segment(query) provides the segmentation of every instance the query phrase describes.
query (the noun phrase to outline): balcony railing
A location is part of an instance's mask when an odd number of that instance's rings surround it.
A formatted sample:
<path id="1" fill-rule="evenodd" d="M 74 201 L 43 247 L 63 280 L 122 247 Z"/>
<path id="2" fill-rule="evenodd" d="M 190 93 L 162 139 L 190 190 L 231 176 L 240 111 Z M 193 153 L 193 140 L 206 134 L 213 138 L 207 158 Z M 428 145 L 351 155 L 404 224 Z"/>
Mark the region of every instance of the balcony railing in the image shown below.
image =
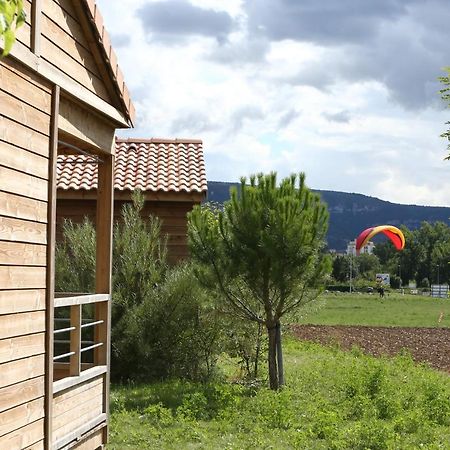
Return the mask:
<path id="1" fill-rule="evenodd" d="M 57 293 L 54 300 L 55 312 L 53 367 L 54 365 L 52 412 L 52 450 L 58 450 L 66 447 L 105 427 L 108 408 L 108 368 L 107 361 L 110 294 L 101 294 Z"/>
<path id="2" fill-rule="evenodd" d="M 56 293 L 55 298 L 55 316 L 58 316 L 58 309 L 65 308 L 64 317 L 55 317 L 54 337 L 55 349 L 53 360 L 54 364 L 54 381 L 67 377 L 78 377 L 84 371 L 93 367 L 105 364 L 106 360 L 104 356 L 106 352 L 107 334 L 107 305 L 102 305 L 109 301 L 111 297 L 107 294 Z M 94 310 L 93 314 L 83 318 L 83 305 L 92 305 Z M 94 355 L 91 361 L 82 363 L 82 354 L 93 350 Z M 92 338 L 82 339 L 82 331 L 92 329 Z M 56 350 L 62 347 L 66 349 L 61 352 Z"/>

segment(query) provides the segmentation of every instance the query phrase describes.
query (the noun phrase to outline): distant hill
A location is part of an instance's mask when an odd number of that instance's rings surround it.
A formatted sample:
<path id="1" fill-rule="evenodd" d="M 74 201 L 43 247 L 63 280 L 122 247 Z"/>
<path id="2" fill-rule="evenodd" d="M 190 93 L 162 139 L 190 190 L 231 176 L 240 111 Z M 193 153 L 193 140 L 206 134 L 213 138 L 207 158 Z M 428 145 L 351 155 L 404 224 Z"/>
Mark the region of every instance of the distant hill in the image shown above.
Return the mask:
<path id="1" fill-rule="evenodd" d="M 327 239 L 329 248 L 340 252 L 345 251 L 348 241 L 352 240 L 363 230 L 371 226 L 383 224 L 389 224 L 397 226 L 404 225 L 410 229 L 418 228 L 423 221 L 433 222 L 440 221 L 449 224 L 450 208 L 446 207 L 438 207 L 397 204 L 360 194 L 321 190 L 316 190 L 327 204 L 330 214 L 330 221 Z M 211 180 L 208 184 L 208 200 L 222 203 L 229 199 L 229 191 L 231 186 L 239 186 L 239 183 L 215 182 Z"/>

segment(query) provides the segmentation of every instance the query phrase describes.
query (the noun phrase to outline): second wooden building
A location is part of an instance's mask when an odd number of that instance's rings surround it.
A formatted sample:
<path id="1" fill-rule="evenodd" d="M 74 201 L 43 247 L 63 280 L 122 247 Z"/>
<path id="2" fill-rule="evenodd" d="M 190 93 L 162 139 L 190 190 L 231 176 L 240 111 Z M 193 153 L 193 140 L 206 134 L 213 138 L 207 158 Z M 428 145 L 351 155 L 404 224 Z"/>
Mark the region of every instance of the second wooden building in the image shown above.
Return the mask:
<path id="1" fill-rule="evenodd" d="M 192 210 L 193 206 L 202 202 L 206 198 L 207 186 L 202 141 L 191 139 L 154 139 L 116 139 L 116 153 L 114 183 L 114 217 L 118 219 L 124 203 L 130 202 L 133 191 L 140 190 L 144 195 L 145 200 L 143 216 L 147 217 L 151 214 L 160 218 L 162 222 L 162 234 L 168 236 L 168 257 L 172 264 L 188 257 L 187 238 L 187 213 Z M 69 219 L 76 223 L 81 223 L 86 216 L 95 223 L 95 203 L 97 184 L 97 165 L 92 164 L 88 156 L 67 156 L 58 156 L 57 187 L 57 238 L 61 239 L 64 219 Z"/>

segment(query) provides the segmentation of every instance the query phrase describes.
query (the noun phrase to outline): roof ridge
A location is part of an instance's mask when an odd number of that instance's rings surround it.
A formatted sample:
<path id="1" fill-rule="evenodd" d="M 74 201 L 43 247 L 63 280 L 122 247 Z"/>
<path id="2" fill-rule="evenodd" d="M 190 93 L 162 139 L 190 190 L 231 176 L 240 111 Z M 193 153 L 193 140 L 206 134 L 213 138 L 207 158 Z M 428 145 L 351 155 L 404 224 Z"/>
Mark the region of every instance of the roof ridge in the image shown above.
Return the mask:
<path id="1" fill-rule="evenodd" d="M 116 143 L 144 143 L 142 144 L 151 143 L 192 143 L 203 144 L 203 141 L 201 139 L 191 138 L 160 138 L 156 137 L 152 138 L 122 138 L 116 137 Z"/>

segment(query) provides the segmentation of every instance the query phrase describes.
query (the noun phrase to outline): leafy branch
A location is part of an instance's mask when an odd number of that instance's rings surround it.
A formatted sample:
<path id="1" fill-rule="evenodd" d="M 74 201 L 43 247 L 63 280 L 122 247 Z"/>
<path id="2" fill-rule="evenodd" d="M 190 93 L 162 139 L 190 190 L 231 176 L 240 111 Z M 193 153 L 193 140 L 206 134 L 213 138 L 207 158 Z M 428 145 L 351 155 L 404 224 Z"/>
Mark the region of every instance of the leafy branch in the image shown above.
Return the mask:
<path id="1" fill-rule="evenodd" d="M 439 81 L 441 82 L 444 87 L 440 90 L 441 98 L 446 102 L 448 107 L 450 107 L 450 67 L 444 68 L 447 72 L 447 76 L 445 76 L 439 77 Z M 447 131 L 442 134 L 441 133 L 441 137 L 446 138 L 450 143 L 450 127 Z M 450 153 L 445 159 L 449 160 L 450 158 Z M 449 142 L 448 149 L 450 152 L 450 144 Z M 450 125 L 450 121 L 445 124 Z"/>
<path id="2" fill-rule="evenodd" d="M 23 6 L 23 0 L 0 0 L 0 43 L 3 47 L 3 50 L 0 56 L 3 57 L 9 53 L 15 41 L 15 36 L 17 29 L 25 23 L 26 15 Z"/>

